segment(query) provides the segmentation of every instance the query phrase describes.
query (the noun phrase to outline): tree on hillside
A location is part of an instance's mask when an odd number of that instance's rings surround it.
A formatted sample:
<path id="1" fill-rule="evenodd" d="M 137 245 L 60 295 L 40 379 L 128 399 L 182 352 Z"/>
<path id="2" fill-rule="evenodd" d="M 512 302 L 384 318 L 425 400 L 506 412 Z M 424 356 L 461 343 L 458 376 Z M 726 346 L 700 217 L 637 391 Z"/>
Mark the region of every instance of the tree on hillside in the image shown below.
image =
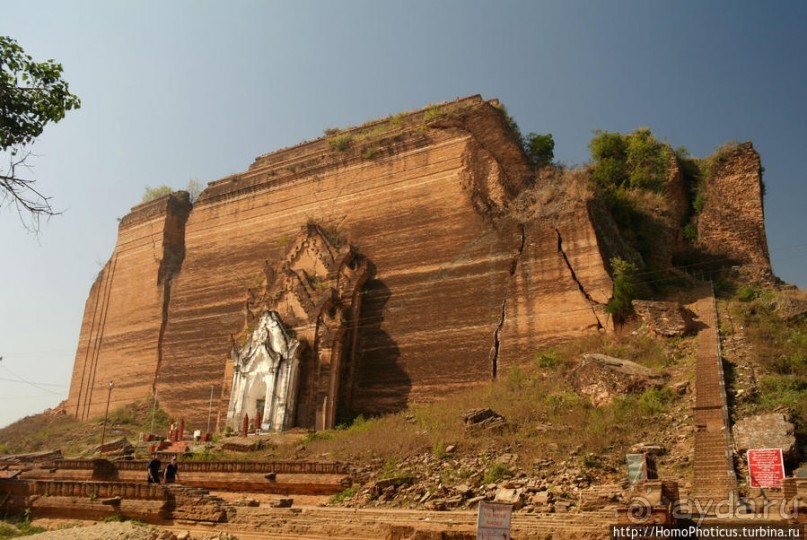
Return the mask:
<path id="1" fill-rule="evenodd" d="M 614 257 L 610 261 L 612 267 L 613 277 L 613 294 L 611 299 L 606 306 L 605 311 L 613 316 L 616 324 L 622 324 L 625 320 L 633 311 L 632 302 L 636 295 L 635 275 L 637 270 L 635 265 L 618 257 Z"/>
<path id="2" fill-rule="evenodd" d="M 80 99 L 69 92 L 68 83 L 61 78 L 63 67 L 51 59 L 35 63 L 11 37 L 0 36 L 0 152 L 8 164 L 0 169 L 0 206 L 15 205 L 26 227 L 34 231 L 38 230 L 40 217 L 57 214 L 50 202 L 50 198 L 39 191 L 35 185 L 37 180 L 30 175 L 31 165 L 27 161 L 31 154 L 30 147 L 48 123 L 55 123 L 64 118 L 66 111 L 80 108 Z"/>

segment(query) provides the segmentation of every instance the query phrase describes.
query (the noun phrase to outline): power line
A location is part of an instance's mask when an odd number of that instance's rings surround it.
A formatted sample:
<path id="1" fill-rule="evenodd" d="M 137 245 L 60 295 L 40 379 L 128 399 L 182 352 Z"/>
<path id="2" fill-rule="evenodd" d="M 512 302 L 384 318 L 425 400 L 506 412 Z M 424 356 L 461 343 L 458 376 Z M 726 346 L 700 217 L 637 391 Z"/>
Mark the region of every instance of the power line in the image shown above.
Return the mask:
<path id="1" fill-rule="evenodd" d="M 7 372 L 16 378 L 20 382 L 22 382 L 39 389 L 54 395 L 60 395 L 60 392 L 55 392 L 26 379 L 18 375 L 6 367 L 4 363 L 2 363 L 3 358 L 4 357 L 0 356 L 0 366 Z"/>
<path id="2" fill-rule="evenodd" d="M 37 382 L 38 385 L 43 386 L 48 386 L 62 388 L 66 388 L 70 386 L 68 385 L 61 384 L 45 383 Z M 26 381 L 22 381 L 17 379 L 0 378 L 0 381 L 9 382 L 31 384 Z"/>

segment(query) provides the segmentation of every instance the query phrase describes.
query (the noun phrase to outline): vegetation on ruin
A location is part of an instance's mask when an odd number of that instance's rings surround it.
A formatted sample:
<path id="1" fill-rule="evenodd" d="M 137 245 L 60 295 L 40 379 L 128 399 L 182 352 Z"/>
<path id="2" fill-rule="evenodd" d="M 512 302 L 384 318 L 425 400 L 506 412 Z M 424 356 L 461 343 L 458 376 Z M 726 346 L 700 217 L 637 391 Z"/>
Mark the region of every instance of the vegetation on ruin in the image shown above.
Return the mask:
<path id="1" fill-rule="evenodd" d="M 353 138 L 352 134 L 340 134 L 329 137 L 328 142 L 331 148 L 336 151 L 341 152 L 346 152 L 351 146 Z"/>
<path id="2" fill-rule="evenodd" d="M 147 185 L 144 190 L 141 200 L 141 204 L 169 195 L 176 191 L 168 185 L 162 185 L 155 187 L 151 187 Z M 201 184 L 196 179 L 192 179 L 188 181 L 185 191 L 187 191 L 191 202 L 195 202 L 202 190 Z"/>
<path id="3" fill-rule="evenodd" d="M 608 132 L 595 131 L 596 136 L 590 142 L 589 147 L 593 161 L 592 179 L 598 185 L 608 190 L 627 189 L 644 189 L 662 193 L 665 187 L 671 153 L 669 147 L 657 140 L 649 128 L 641 128 L 628 135 Z"/>
<path id="4" fill-rule="evenodd" d="M 532 132 L 526 136 L 524 143 L 524 148 L 525 152 L 530 159 L 534 167 L 539 168 L 550 165 L 554 157 L 554 149 L 555 143 L 552 134 L 539 134 Z"/>
<path id="5" fill-rule="evenodd" d="M 164 185 L 159 186 L 155 187 L 146 186 L 143 194 L 141 199 L 141 203 L 145 203 L 171 194 L 173 190 L 170 186 Z"/>
<path id="6" fill-rule="evenodd" d="M 779 306 L 789 298 L 786 294 L 739 284 L 733 293 L 725 297 L 727 318 L 720 327 L 724 338 L 740 338 L 748 348 L 746 362 L 742 369 L 751 371 L 755 376 L 748 380 L 740 380 L 736 373 L 737 366 L 732 366 L 731 382 L 737 396 L 732 402 L 733 414 L 737 417 L 764 412 L 787 412 L 792 414 L 800 446 L 807 446 L 807 326 L 804 314 L 790 319 L 784 318 Z M 805 299 L 803 294 L 797 298 Z"/>

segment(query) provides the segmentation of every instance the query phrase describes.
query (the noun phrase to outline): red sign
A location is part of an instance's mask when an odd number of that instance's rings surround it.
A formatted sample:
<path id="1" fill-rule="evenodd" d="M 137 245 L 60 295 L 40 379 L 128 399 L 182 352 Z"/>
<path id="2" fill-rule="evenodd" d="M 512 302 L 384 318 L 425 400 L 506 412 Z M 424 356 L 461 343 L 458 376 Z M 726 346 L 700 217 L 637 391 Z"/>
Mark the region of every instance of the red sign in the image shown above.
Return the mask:
<path id="1" fill-rule="evenodd" d="M 755 488 L 764 488 L 779 487 L 785 475 L 782 453 L 781 449 L 749 449 L 747 452 L 747 458 L 749 469 L 750 483 L 750 487 Z"/>

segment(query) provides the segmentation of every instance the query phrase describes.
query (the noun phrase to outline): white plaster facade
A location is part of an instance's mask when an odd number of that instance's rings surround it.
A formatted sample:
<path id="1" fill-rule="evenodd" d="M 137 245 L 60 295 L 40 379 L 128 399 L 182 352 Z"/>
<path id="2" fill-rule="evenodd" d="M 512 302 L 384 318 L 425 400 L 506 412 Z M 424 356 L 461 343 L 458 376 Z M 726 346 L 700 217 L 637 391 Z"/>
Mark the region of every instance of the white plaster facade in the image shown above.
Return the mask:
<path id="1" fill-rule="evenodd" d="M 236 430 L 240 430 L 245 414 L 249 416 L 251 425 L 259 412 L 262 418 L 261 429 L 265 431 L 281 431 L 293 426 L 299 381 L 300 362 L 299 357 L 300 342 L 289 335 L 277 313 L 273 311 L 267 311 L 262 314 L 248 342 L 239 350 L 233 353 L 233 380 L 227 416 L 227 425 Z"/>

